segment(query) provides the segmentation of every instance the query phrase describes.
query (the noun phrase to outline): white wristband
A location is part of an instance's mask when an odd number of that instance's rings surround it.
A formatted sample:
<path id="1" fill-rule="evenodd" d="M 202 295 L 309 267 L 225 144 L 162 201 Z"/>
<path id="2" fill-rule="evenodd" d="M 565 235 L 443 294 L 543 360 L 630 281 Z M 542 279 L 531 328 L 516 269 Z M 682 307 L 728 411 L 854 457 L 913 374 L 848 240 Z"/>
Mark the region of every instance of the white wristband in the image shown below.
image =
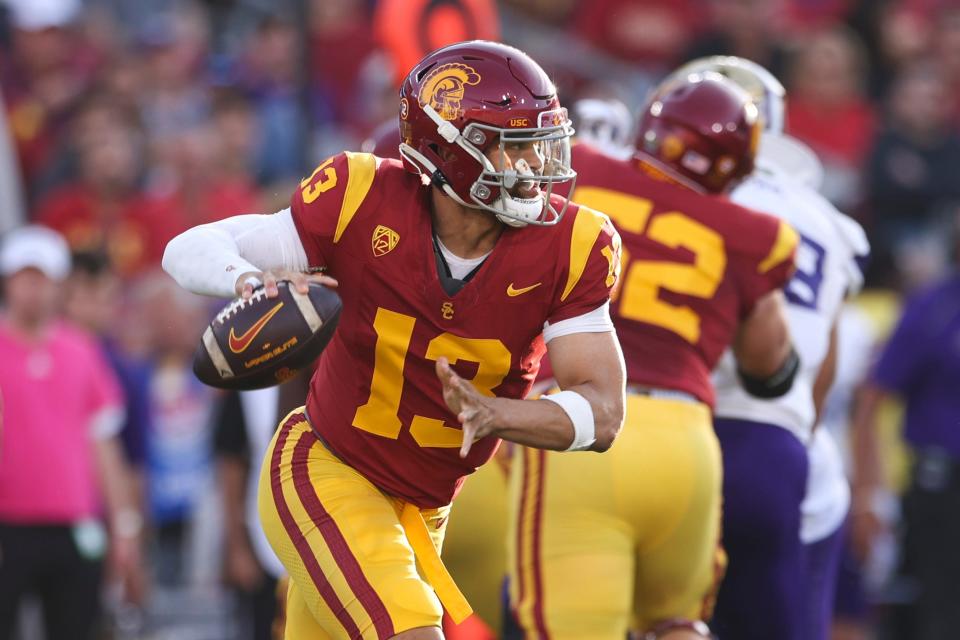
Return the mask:
<path id="1" fill-rule="evenodd" d="M 243 284 L 245 285 L 249 284 L 255 289 L 264 284 L 261 278 L 255 275 L 250 275 L 244 280 Z"/>
<path id="2" fill-rule="evenodd" d="M 580 394 L 574 391 L 567 390 L 552 395 L 542 396 L 540 400 L 547 400 L 558 404 L 565 412 L 572 422 L 574 429 L 574 436 L 573 441 L 566 451 L 578 451 L 588 449 L 595 441 L 595 425 L 593 412 L 589 401 Z"/>

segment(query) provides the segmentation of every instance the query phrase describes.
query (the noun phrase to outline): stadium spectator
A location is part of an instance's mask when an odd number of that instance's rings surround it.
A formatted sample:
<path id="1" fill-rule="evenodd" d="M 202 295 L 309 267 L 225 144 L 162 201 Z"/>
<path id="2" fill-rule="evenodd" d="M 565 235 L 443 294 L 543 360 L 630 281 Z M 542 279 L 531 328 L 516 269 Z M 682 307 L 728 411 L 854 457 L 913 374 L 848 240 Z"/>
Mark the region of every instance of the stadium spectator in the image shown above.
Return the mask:
<path id="1" fill-rule="evenodd" d="M 385 115 L 367 114 L 371 105 L 362 103 L 361 83 L 365 65 L 372 60 L 379 68 L 381 82 L 393 87 L 394 72 L 385 56 L 377 54 L 373 21 L 373 10 L 360 0 L 311 0 L 309 43 L 311 101 L 312 113 L 320 147 L 325 151 L 342 148 L 341 142 L 358 140 L 365 128 L 382 120 Z"/>
<path id="2" fill-rule="evenodd" d="M 0 234 L 22 224 L 26 216 L 20 168 L 11 137 L 6 110 L 0 109 Z M 0 105 L 3 105 L 3 93 L 0 89 Z"/>
<path id="3" fill-rule="evenodd" d="M 945 269 L 951 248 L 943 239 L 951 237 L 950 230 L 960 209 L 960 184 L 955 177 L 960 161 L 960 134 L 951 128 L 951 107 L 950 96 L 942 68 L 932 61 L 920 61 L 907 66 L 895 79 L 888 102 L 889 108 L 867 164 L 866 174 L 869 211 L 872 217 L 875 241 L 879 253 L 876 268 L 879 272 L 897 267 L 907 288 L 931 280 Z"/>
<path id="4" fill-rule="evenodd" d="M 807 143 L 819 155 L 825 166 L 825 179 L 822 191 L 835 204 L 842 209 L 850 210 L 860 197 L 860 174 L 862 165 L 869 151 L 876 126 L 874 109 L 866 98 L 864 82 L 868 66 L 860 41 L 854 33 L 838 26 L 818 32 L 804 41 L 790 65 L 788 87 L 791 98 L 788 103 L 787 126 L 789 133 Z"/>
<path id="5" fill-rule="evenodd" d="M 298 179 L 303 169 L 302 164 L 306 126 L 299 102 L 297 33 L 294 25 L 286 20 L 273 18 L 264 20 L 249 40 L 241 61 L 243 87 L 251 97 L 258 121 L 257 128 L 259 133 L 256 174 L 261 184 L 270 184 L 280 180 Z M 283 193 L 289 189 L 280 189 Z"/>
<path id="6" fill-rule="evenodd" d="M 129 117 L 106 100 L 92 97 L 77 116 L 73 137 L 78 159 L 78 176 L 44 198 L 35 209 L 35 219 L 61 233 L 74 251 L 98 251 L 106 253 L 115 269 L 124 277 L 130 276 L 159 261 L 164 241 L 179 232 L 176 220 L 164 215 L 158 200 L 145 194 L 139 186 L 141 163 L 141 141 L 139 131 Z"/>
<path id="7" fill-rule="evenodd" d="M 253 640 L 272 640 L 271 632 L 276 613 L 278 581 L 286 572 L 271 548 L 259 523 L 256 506 L 258 470 L 278 423 L 277 411 L 278 391 L 276 387 L 247 392 L 230 392 L 221 398 L 215 411 L 214 430 L 214 447 L 217 459 L 219 487 L 224 505 L 225 539 L 224 573 L 227 583 L 236 590 L 238 598 L 238 617 L 243 621 L 244 637 Z"/>
<path id="8" fill-rule="evenodd" d="M 29 196 L 36 196 L 36 185 L 57 158 L 58 139 L 64 134 L 69 124 L 73 108 L 90 83 L 98 61 L 95 53 L 86 44 L 74 24 L 81 6 L 77 0 L 66 0 L 62 2 L 38 2 L 31 0 L 7 0 L 13 27 L 10 55 L 3 58 L 0 70 L 11 130 L 18 152 Z"/>
<path id="9" fill-rule="evenodd" d="M 0 547 L 4 553 L 0 569 L 0 637 L 11 638 L 19 604 L 26 593 L 37 594 L 42 602 L 46 635 L 50 638 L 92 638 L 100 607 L 100 585 L 104 571 L 124 577 L 139 566 L 139 538 L 141 519 L 129 491 L 130 481 L 117 434 L 123 422 L 122 396 L 114 375 L 89 336 L 56 317 L 61 283 L 70 271 L 70 258 L 65 241 L 54 232 L 40 227 L 23 227 L 8 234 L 0 248 L 0 275 L 4 279 L 5 305 L 0 322 L 0 383 L 5 401 L 5 421 L 0 452 Z"/>
<path id="10" fill-rule="evenodd" d="M 209 222 L 228 214 L 243 213 L 258 209 L 258 193 L 253 176 L 254 156 L 259 139 L 255 118 L 249 103 L 238 91 L 222 90 L 213 102 L 210 118 L 201 125 L 183 131 L 163 142 L 164 156 L 161 169 L 156 169 L 155 173 L 165 172 L 164 184 L 156 183 L 150 195 L 156 202 L 158 209 L 157 218 L 165 223 L 164 233 L 168 228 L 179 232 L 194 225 Z"/>
<path id="11" fill-rule="evenodd" d="M 771 71 L 776 77 L 782 77 L 788 54 L 782 42 L 784 23 L 781 3 L 764 0 L 711 0 L 708 4 L 710 11 L 710 23 L 702 34 L 690 41 L 685 57 L 689 59 L 704 57 L 710 55 L 734 55 L 752 60 Z"/>
<path id="12" fill-rule="evenodd" d="M 680 0 L 668 3 L 655 0 L 600 0 L 591 2 L 581 2 L 571 22 L 572 28 L 587 42 L 599 49 L 617 57 L 649 69 L 662 71 L 677 63 L 692 37 L 701 26 L 702 3 L 693 0 Z"/>
<path id="13" fill-rule="evenodd" d="M 91 253 L 78 253 L 72 257 L 72 272 L 67 282 L 64 305 L 64 311 L 69 320 L 98 338 L 103 353 L 122 385 L 125 402 L 126 416 L 120 435 L 129 464 L 138 472 L 136 494 L 137 501 L 142 501 L 142 472 L 145 459 L 145 439 L 150 430 L 150 408 L 148 402 L 148 380 L 149 370 L 146 363 L 132 357 L 126 353 L 114 336 L 116 330 L 115 324 L 121 302 L 122 284 L 116 273 L 112 271 L 108 259 L 103 254 Z"/>
<path id="14" fill-rule="evenodd" d="M 960 303 L 960 272 L 954 271 L 944 279 L 921 290 L 906 301 L 903 314 L 873 371 L 863 394 L 857 429 L 875 429 L 878 409 L 885 397 L 896 396 L 905 402 L 904 437 L 914 455 L 910 483 L 902 504 L 905 533 L 902 550 L 902 573 L 915 583 L 918 592 L 912 616 L 900 625 L 903 640 L 943 640 L 954 637 L 960 625 L 960 610 L 957 606 L 955 577 L 960 571 L 960 554 L 956 542 L 960 537 L 960 431 L 957 427 L 957 417 L 960 413 Z M 854 491 L 854 510 L 872 507 L 873 495 L 881 486 L 880 469 L 864 469 Z"/>
<path id="15" fill-rule="evenodd" d="M 960 7 L 953 7 L 944 11 L 937 23 L 935 46 L 935 54 L 943 68 L 949 87 L 950 95 L 948 99 L 952 106 L 952 122 L 955 130 L 960 130 Z"/>
<path id="16" fill-rule="evenodd" d="M 201 299 L 176 288 L 173 282 L 158 273 L 150 273 L 140 284 L 135 293 L 135 303 L 150 335 L 152 365 L 149 384 L 149 404 L 152 411 L 146 449 L 146 489 L 148 510 L 155 534 L 155 554 L 156 580 L 164 587 L 173 588 L 196 583 L 219 563 L 219 558 L 203 558 L 198 555 L 201 539 L 208 534 L 203 528 L 208 522 L 197 517 L 199 507 L 213 491 L 212 436 L 210 427 L 215 392 L 198 381 L 191 371 L 192 355 L 207 313 Z"/>
<path id="17" fill-rule="evenodd" d="M 860 461 L 863 455 L 880 455 L 876 443 L 877 433 L 873 430 L 851 433 L 852 421 L 861 386 L 868 372 L 875 349 L 876 329 L 862 310 L 849 302 L 841 312 L 837 326 L 836 376 L 824 403 L 818 430 L 827 430 L 839 445 L 848 482 L 853 484 L 857 476 L 857 466 L 878 466 L 878 460 Z M 866 640 L 868 625 L 871 619 L 863 575 L 864 562 L 874 553 L 871 549 L 854 549 L 850 529 L 863 530 L 862 520 L 888 517 L 887 513 L 877 511 L 884 505 L 873 501 L 874 494 L 884 496 L 886 505 L 895 499 L 886 491 L 877 494 L 871 486 L 869 502 L 861 492 L 853 500 L 855 508 L 847 514 L 844 533 L 845 537 L 835 586 L 832 633 L 833 640 Z M 861 444 L 857 456 L 853 456 L 851 450 L 853 440 Z"/>
<path id="18" fill-rule="evenodd" d="M 179 3 L 176 8 L 144 24 L 139 34 L 139 42 L 145 53 L 145 74 L 150 80 L 141 84 L 143 118 L 148 134 L 158 145 L 183 131 L 202 125 L 209 116 L 210 100 L 208 87 L 202 82 L 201 70 L 206 58 L 208 27 L 203 14 L 197 6 L 189 3 Z"/>

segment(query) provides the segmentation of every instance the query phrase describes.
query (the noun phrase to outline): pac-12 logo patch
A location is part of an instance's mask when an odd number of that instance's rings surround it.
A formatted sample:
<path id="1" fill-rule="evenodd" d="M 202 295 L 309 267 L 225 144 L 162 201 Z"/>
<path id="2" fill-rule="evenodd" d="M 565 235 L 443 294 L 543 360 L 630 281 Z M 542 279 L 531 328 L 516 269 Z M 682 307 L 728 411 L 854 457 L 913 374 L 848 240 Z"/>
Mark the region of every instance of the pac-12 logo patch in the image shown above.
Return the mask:
<path id="1" fill-rule="evenodd" d="M 418 100 L 421 106 L 430 105 L 445 120 L 456 120 L 462 113 L 461 104 L 464 94 L 466 85 L 477 85 L 482 78 L 472 67 L 459 63 L 447 63 L 439 66 L 428 74 L 424 80 L 418 96 Z"/>
<path id="2" fill-rule="evenodd" d="M 373 232 L 372 241 L 372 249 L 375 257 L 380 257 L 387 254 L 395 248 L 399 241 L 400 237 L 398 233 L 388 227 L 382 225 L 378 225 Z"/>

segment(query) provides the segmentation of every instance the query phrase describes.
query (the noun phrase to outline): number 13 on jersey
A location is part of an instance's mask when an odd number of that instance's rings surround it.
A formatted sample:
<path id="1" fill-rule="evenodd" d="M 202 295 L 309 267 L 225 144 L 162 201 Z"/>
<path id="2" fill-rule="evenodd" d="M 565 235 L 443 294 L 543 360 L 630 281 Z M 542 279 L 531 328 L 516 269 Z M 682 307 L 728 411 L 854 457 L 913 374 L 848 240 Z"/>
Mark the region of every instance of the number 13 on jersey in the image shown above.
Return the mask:
<path id="1" fill-rule="evenodd" d="M 368 401 L 358 408 L 353 420 L 353 426 L 377 435 L 393 439 L 398 439 L 403 426 L 398 414 L 404 387 L 404 368 L 416 322 L 414 317 L 381 308 L 377 312 L 374 323 L 377 340 L 375 350 L 375 361 Z M 510 370 L 511 354 L 501 340 L 467 338 L 444 332 L 429 341 L 425 355 L 427 360 L 435 361 L 441 357 L 446 357 L 452 365 L 461 360 L 475 362 L 479 366 L 472 382 L 479 392 L 487 396 L 493 396 L 493 389 L 499 386 Z M 421 447 L 458 448 L 462 442 L 462 430 L 458 427 L 447 426 L 441 419 L 415 415 L 409 426 L 411 435 Z"/>

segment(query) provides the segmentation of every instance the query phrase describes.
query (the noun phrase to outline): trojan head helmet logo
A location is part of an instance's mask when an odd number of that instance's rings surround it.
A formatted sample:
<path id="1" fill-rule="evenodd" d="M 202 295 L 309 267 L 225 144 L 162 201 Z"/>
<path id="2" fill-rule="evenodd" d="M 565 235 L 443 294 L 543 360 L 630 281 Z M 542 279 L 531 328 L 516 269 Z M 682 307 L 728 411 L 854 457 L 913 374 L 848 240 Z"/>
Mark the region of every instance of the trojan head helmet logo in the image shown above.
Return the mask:
<path id="1" fill-rule="evenodd" d="M 430 72 L 424 80 L 418 98 L 421 106 L 429 105 L 445 120 L 455 120 L 462 114 L 461 103 L 463 98 L 466 85 L 477 85 L 482 78 L 472 67 L 458 63 L 447 63 L 439 66 Z"/>

